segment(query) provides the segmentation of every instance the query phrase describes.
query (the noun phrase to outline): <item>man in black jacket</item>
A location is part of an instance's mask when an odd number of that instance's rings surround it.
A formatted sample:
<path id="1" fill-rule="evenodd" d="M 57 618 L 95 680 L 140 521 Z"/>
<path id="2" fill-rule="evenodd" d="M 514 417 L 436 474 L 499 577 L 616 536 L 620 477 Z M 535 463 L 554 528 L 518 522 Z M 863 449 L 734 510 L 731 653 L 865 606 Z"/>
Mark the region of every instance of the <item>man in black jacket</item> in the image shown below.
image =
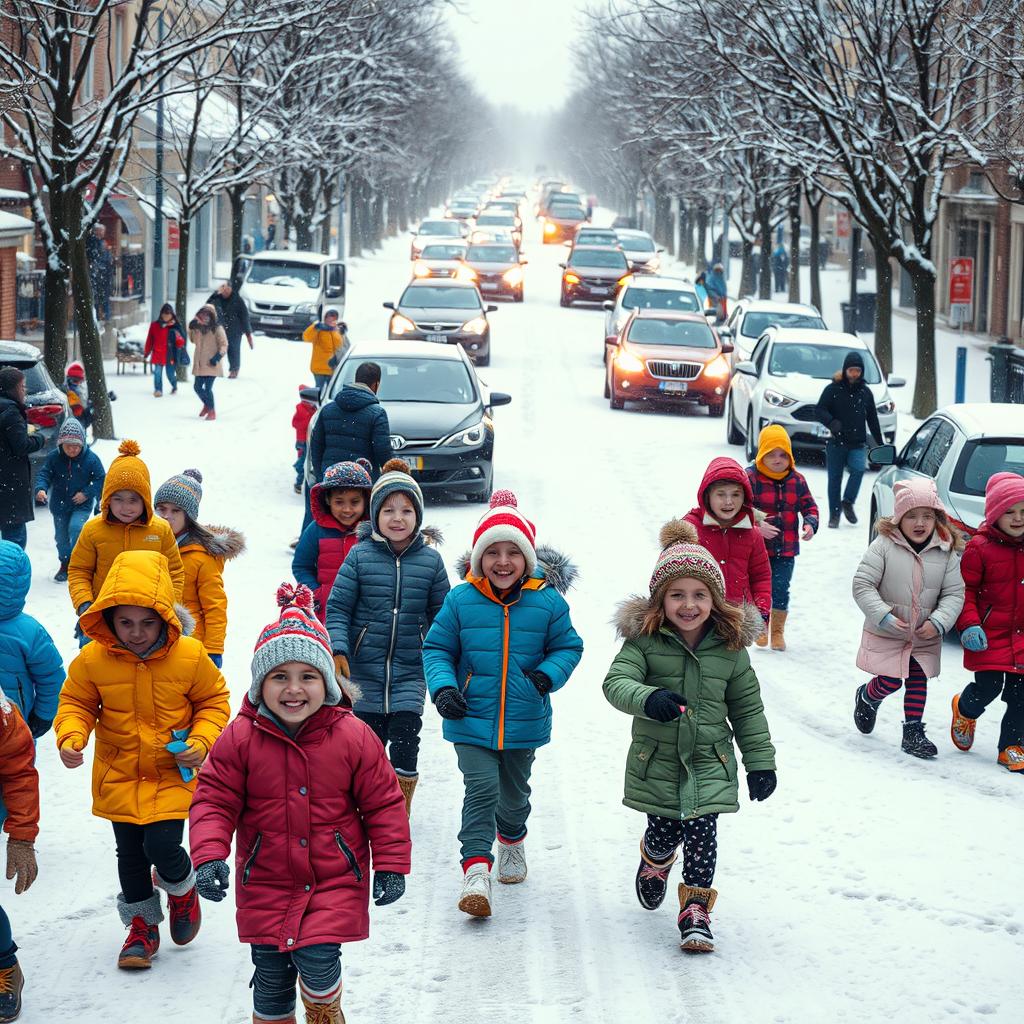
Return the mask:
<path id="1" fill-rule="evenodd" d="M 216 309 L 219 321 L 224 328 L 228 341 L 229 378 L 237 378 L 240 367 L 240 350 L 242 334 L 246 335 L 249 347 L 253 349 L 253 338 L 248 309 L 245 303 L 229 282 L 225 282 L 206 301 Z"/>
<path id="2" fill-rule="evenodd" d="M 29 454 L 45 446 L 45 436 L 36 432 L 36 427 L 27 423 L 25 407 L 26 386 L 24 374 L 15 367 L 4 367 L 0 372 L 0 536 L 25 548 L 27 541 L 26 523 L 34 519 L 34 514 Z"/>
<path id="3" fill-rule="evenodd" d="M 817 404 L 817 417 L 833 434 L 826 444 L 826 465 L 828 477 L 829 528 L 838 528 L 841 512 L 850 523 L 858 523 L 854 507 L 867 463 L 867 438 L 868 428 L 877 445 L 884 444 L 873 394 L 864 381 L 864 359 L 860 352 L 850 350 L 845 357 L 842 369 L 824 390 Z M 850 472 L 844 492 L 842 486 L 844 470 Z"/>

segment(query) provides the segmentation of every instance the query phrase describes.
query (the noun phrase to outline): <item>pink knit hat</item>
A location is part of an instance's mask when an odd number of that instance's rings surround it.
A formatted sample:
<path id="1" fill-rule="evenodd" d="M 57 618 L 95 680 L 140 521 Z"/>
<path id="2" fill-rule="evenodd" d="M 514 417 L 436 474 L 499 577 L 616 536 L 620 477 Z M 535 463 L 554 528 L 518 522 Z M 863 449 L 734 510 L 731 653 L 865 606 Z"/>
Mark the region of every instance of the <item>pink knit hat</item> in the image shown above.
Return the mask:
<path id="1" fill-rule="evenodd" d="M 1011 507 L 1019 502 L 1024 501 L 1024 476 L 1011 472 L 999 472 L 990 477 L 986 485 L 985 496 L 985 520 L 988 525 L 994 526 L 997 520 Z"/>
<path id="2" fill-rule="evenodd" d="M 911 480 L 897 482 L 893 487 L 895 500 L 892 521 L 898 524 L 904 515 L 915 508 L 930 508 L 945 512 L 945 508 L 939 497 L 933 480 L 924 478 L 916 478 Z"/>
<path id="3" fill-rule="evenodd" d="M 484 552 L 489 546 L 499 542 L 511 542 L 519 548 L 526 560 L 526 575 L 530 576 L 536 567 L 536 528 L 518 509 L 516 496 L 509 490 L 497 490 L 492 496 L 489 509 L 480 520 L 474 533 L 470 569 L 473 575 L 479 577 L 483 576 L 481 560 Z"/>

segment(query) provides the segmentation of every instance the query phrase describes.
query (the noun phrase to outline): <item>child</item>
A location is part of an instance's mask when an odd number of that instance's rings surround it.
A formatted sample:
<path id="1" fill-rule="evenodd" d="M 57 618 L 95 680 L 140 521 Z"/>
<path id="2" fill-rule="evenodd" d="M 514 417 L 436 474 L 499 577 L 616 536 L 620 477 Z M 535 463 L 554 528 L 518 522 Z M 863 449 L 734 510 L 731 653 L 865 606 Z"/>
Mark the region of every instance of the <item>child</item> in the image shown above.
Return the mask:
<path id="1" fill-rule="evenodd" d="M 369 518 L 372 467 L 368 460 L 360 459 L 354 462 L 341 462 L 327 468 L 323 481 L 311 489 L 310 501 L 314 521 L 305 528 L 296 547 L 292 563 L 292 573 L 297 582 L 308 587 L 314 593 L 314 609 L 321 622 L 325 621 L 327 601 L 341 566 L 358 541 L 355 527 Z"/>
<path id="2" fill-rule="evenodd" d="M 119 447 L 119 455 L 112 463 L 103 483 L 99 514 L 86 523 L 71 553 L 68 568 L 69 593 L 77 615 L 81 616 L 94 601 L 117 555 L 125 550 L 143 550 L 158 551 L 166 558 L 176 601 L 181 600 L 184 571 L 173 532 L 165 520 L 155 515 L 151 503 L 151 487 L 148 468 L 139 457 L 140 447 L 134 440 L 124 440 Z M 88 641 L 80 627 L 75 631 L 84 644 Z"/>
<path id="3" fill-rule="evenodd" d="M 217 526 L 203 526 L 198 523 L 199 503 L 202 498 L 202 475 L 197 469 L 186 469 L 183 473 L 164 482 L 157 491 L 154 500 L 157 514 L 167 521 L 175 535 L 184 571 L 182 602 L 195 621 L 192 637 L 202 643 L 214 664 L 221 669 L 226 636 L 228 604 L 223 582 L 224 563 L 245 551 L 245 537 L 233 529 Z"/>
<path id="4" fill-rule="evenodd" d="M 223 899 L 228 887 L 228 857 L 235 838 L 237 926 L 240 941 L 252 945 L 254 1022 L 294 1022 L 296 978 L 309 1022 L 342 1024 L 340 944 L 368 938 L 369 871 L 372 855 L 374 904 L 381 907 L 401 898 L 411 866 L 411 846 L 402 793 L 377 737 L 353 715 L 337 681 L 327 632 L 313 615 L 309 589 L 282 584 L 278 592 L 281 617 L 261 631 L 252 659 L 252 684 L 239 712 L 214 747 L 200 780 L 190 812 L 190 846 L 201 896 L 214 901 Z"/>
<path id="5" fill-rule="evenodd" d="M 772 423 L 761 430 L 756 462 L 746 469 L 755 508 L 767 516 L 759 526 L 768 552 L 771 578 L 771 612 L 770 625 L 772 650 L 786 650 L 784 631 L 788 615 L 790 587 L 801 538 L 810 542 L 819 527 L 819 512 L 804 476 L 796 470 L 789 434 L 784 427 Z M 767 646 L 768 635 L 763 633 L 757 640 L 758 646 Z M 799 525 L 801 515 L 803 520 L 802 532 Z"/>
<path id="6" fill-rule="evenodd" d="M 864 735 L 873 732 L 880 701 L 905 685 L 902 750 L 919 758 L 936 757 L 937 749 L 926 736 L 922 719 L 927 693 L 927 678 L 938 676 L 943 635 L 954 626 L 964 602 L 964 583 L 960 572 L 958 552 L 964 547 L 961 535 L 953 529 L 932 480 L 921 478 L 895 484 L 893 516 L 880 518 L 875 526 L 878 534 L 865 553 L 853 579 L 853 596 L 866 617 L 856 665 L 874 677 L 856 690 L 854 722 Z"/>
<path id="7" fill-rule="evenodd" d="M 20 895 L 32 885 L 39 873 L 33 844 L 38 833 L 39 809 L 39 789 L 38 774 L 34 766 L 35 750 L 32 736 L 16 707 L 0 696 L 0 795 L 6 808 L 4 828 L 8 835 L 6 875 L 8 879 L 16 878 L 15 894 Z M 0 1021 L 14 1021 L 21 1013 L 24 976 L 16 955 L 17 951 L 7 913 L 0 907 Z"/>
<path id="8" fill-rule="evenodd" d="M 166 366 L 172 395 L 177 393 L 177 375 L 178 353 L 183 350 L 186 342 L 185 333 L 178 320 L 173 306 L 169 303 L 163 303 L 157 319 L 150 324 L 144 348 L 144 355 L 148 357 L 152 366 L 154 385 L 154 397 L 162 397 L 163 389 L 163 373 Z"/>
<path id="9" fill-rule="evenodd" d="M 518 510 L 515 496 L 509 491 L 496 491 L 474 534 L 472 553 L 459 568 L 466 582 L 450 592 L 424 643 L 423 660 L 432 699 L 443 721 L 443 736 L 455 746 L 465 788 L 460 834 L 463 883 L 458 909 L 478 918 L 491 915 L 492 847 L 498 835 L 498 881 L 507 885 L 526 879 L 525 840 L 529 813 L 530 775 L 537 748 L 549 742 L 552 722 L 551 693 L 565 685 L 581 657 L 584 644 L 571 625 L 569 608 L 562 594 L 575 580 L 577 569 L 556 551 L 536 548 L 534 525 Z"/>
<path id="10" fill-rule="evenodd" d="M 966 546 L 960 565 L 965 585 L 964 607 L 957 624 L 965 650 L 964 667 L 975 672 L 975 681 L 953 698 L 952 740 L 959 749 L 967 751 L 973 744 L 977 719 L 1001 693 L 1006 706 L 1000 730 L 998 764 L 1013 772 L 1024 772 L 1024 588 L 1020 585 L 1024 578 L 1024 476 L 1003 471 L 992 476 L 986 484 L 984 522 Z"/>
<path id="11" fill-rule="evenodd" d="M 647 813 L 647 828 L 641 840 L 635 891 L 642 908 L 655 911 L 662 903 L 678 847 L 683 847 L 683 882 L 678 886 L 680 946 L 687 953 L 711 952 L 714 948 L 709 916 L 718 894 L 712 886 L 717 860 L 717 815 L 739 811 L 736 757 L 732 741 L 733 733 L 741 752 L 751 801 L 767 799 L 776 788 L 775 754 L 757 680 L 746 649 L 761 629 L 760 615 L 749 605 L 742 608 L 725 600 L 725 578 L 715 556 L 699 545 L 692 525 L 676 520 L 662 529 L 662 541 L 667 543 L 652 573 L 648 597 L 636 596 L 619 605 L 616 627 L 624 641 L 603 682 L 604 695 L 615 708 L 633 716 L 631 745 L 626 764 L 624 805 Z"/>
<path id="12" fill-rule="evenodd" d="M 296 473 L 294 488 L 296 494 L 302 494 L 303 477 L 307 446 L 309 423 L 317 408 L 316 403 L 302 398 L 301 393 L 306 389 L 306 385 L 299 386 L 300 399 L 296 406 L 292 421 L 292 426 L 296 432 L 295 450 L 297 457 L 293 467 Z"/>
<path id="13" fill-rule="evenodd" d="M 339 325 L 339 314 L 336 308 L 327 308 L 324 313 L 324 320 L 310 324 L 303 333 L 303 340 L 313 345 L 310 363 L 310 369 L 314 376 L 316 387 L 323 388 L 330 380 L 333 372 L 348 343 L 343 333 L 345 325 Z"/>
<path id="14" fill-rule="evenodd" d="M 80 768 L 90 733 L 97 732 L 92 784 L 94 815 L 112 821 L 117 850 L 117 866 L 121 889 L 117 901 L 119 916 L 129 933 L 119 955 L 118 967 L 128 969 L 149 968 L 160 942 L 158 924 L 163 920 L 160 897 L 153 884 L 168 892 L 171 940 L 180 946 L 191 942 L 201 927 L 193 868 L 181 843 L 195 782 L 185 769 L 199 769 L 230 716 L 229 696 L 223 676 L 207 656 L 200 642 L 188 636 L 176 606 L 166 560 L 156 551 L 125 551 L 116 557 L 92 606 L 81 618 L 82 627 L 93 641 L 72 661 L 54 725 L 61 760 L 68 769 Z M 174 732 L 187 732 L 187 748 L 173 756 L 167 749 Z"/>
<path id="15" fill-rule="evenodd" d="M 70 410 L 72 414 L 79 422 L 84 429 L 88 429 L 93 417 L 83 365 L 79 361 L 70 362 L 65 371 L 65 377 L 63 388 L 67 396 Z"/>
<path id="16" fill-rule="evenodd" d="M 354 703 L 355 714 L 370 726 L 386 746 L 409 810 L 418 778 L 418 751 L 426 687 L 421 652 L 423 639 L 450 589 L 446 567 L 433 545 L 440 543 L 440 533 L 422 527 L 423 497 L 404 460 L 388 459 L 370 494 L 370 519 L 357 527 L 359 542 L 344 561 L 328 597 L 326 622 L 339 675 L 356 680 L 362 693 Z"/>
<path id="17" fill-rule="evenodd" d="M 60 566 L 54 578 L 58 583 L 68 580 L 68 562 L 83 527 L 100 501 L 105 477 L 105 470 L 97 455 L 87 447 L 85 430 L 77 419 L 69 417 L 62 423 L 57 436 L 57 447 L 47 456 L 36 477 L 36 501 L 42 503 L 49 502 Z"/>
<path id="18" fill-rule="evenodd" d="M 216 418 L 213 388 L 216 378 L 223 376 L 222 360 L 228 351 L 228 340 L 223 325 L 219 322 L 216 308 L 209 303 L 200 308 L 195 317 L 189 324 L 189 337 L 194 346 L 193 369 L 194 391 L 203 404 L 199 416 L 213 422 Z"/>

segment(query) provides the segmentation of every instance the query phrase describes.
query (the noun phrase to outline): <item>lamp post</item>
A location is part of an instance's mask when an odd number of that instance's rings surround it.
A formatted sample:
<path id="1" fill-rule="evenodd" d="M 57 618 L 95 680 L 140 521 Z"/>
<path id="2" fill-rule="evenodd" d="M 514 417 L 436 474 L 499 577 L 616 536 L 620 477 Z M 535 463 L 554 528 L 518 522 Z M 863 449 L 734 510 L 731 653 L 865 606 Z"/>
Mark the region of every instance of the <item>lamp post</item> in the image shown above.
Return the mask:
<path id="1" fill-rule="evenodd" d="M 152 275 L 152 319 L 157 320 L 159 311 L 165 300 L 163 246 L 163 205 L 164 189 L 163 185 L 164 109 L 164 99 L 163 78 L 161 78 L 157 95 L 154 197 L 155 201 Z M 161 47 L 164 40 L 164 17 L 162 9 L 157 15 L 157 25 L 158 43 Z"/>

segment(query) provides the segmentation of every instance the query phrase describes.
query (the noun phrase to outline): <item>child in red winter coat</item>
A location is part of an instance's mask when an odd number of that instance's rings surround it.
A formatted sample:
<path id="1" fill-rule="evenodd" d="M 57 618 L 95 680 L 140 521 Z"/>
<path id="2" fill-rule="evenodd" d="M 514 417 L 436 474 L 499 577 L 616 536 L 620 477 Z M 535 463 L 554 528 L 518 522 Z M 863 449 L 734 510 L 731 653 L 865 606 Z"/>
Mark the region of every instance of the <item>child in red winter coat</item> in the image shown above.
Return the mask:
<path id="1" fill-rule="evenodd" d="M 985 487 L 985 520 L 965 549 L 960 566 L 965 585 L 965 605 L 957 623 L 964 652 L 964 666 L 975 673 L 975 680 L 953 699 L 952 741 L 960 750 L 969 750 L 973 744 L 978 716 L 1001 694 L 1006 706 L 1000 731 L 998 763 L 1009 771 L 1024 773 L 1024 585 L 1024 477 L 1010 471 L 994 474 Z"/>
<path id="2" fill-rule="evenodd" d="M 163 389 L 163 379 L 165 366 L 172 395 L 177 393 L 177 368 L 180 353 L 184 352 L 186 341 L 185 332 L 177 318 L 174 308 L 170 303 L 163 303 L 157 319 L 150 324 L 145 343 L 144 353 L 149 359 L 152 367 L 154 387 L 153 397 L 162 397 Z"/>
<path id="3" fill-rule="evenodd" d="M 293 467 L 296 473 L 294 488 L 295 493 L 302 493 L 303 471 L 306 456 L 309 425 L 317 407 L 315 402 L 301 398 L 297 404 L 292 420 L 292 426 L 296 432 L 295 450 L 297 457 Z M 300 384 L 299 389 L 300 395 L 309 386 Z"/>
<path id="4" fill-rule="evenodd" d="M 312 614 L 312 595 L 306 587 L 278 589 L 279 619 L 263 629 L 252 657 L 252 684 L 238 715 L 215 743 L 200 778 L 190 811 L 190 844 L 200 895 L 215 902 L 225 898 L 230 872 L 227 859 L 235 835 L 237 926 L 241 942 L 250 944 L 255 971 L 253 978 L 254 1022 L 294 1022 L 296 979 L 309 1022 L 342 1023 L 340 943 L 368 938 L 371 854 L 375 905 L 390 905 L 403 895 L 412 851 L 404 799 L 393 770 L 374 732 L 352 714 L 349 696 L 339 688 L 327 632 Z"/>

